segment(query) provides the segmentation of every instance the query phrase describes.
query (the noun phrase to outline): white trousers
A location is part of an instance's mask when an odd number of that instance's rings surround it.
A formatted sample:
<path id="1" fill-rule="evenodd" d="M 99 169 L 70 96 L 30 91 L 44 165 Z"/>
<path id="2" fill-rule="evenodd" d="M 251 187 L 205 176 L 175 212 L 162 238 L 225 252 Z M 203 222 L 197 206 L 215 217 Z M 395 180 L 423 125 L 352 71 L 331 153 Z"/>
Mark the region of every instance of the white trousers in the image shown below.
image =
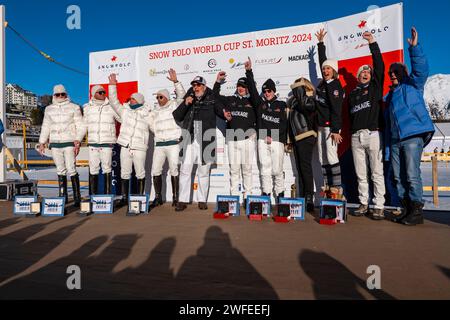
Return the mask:
<path id="1" fill-rule="evenodd" d="M 228 141 L 228 156 L 230 167 L 230 175 L 231 195 L 239 195 L 239 184 L 242 170 L 243 182 L 243 193 L 246 195 L 252 195 L 252 176 L 253 178 L 252 170 L 252 166 L 253 160 L 255 153 L 255 142 L 254 138 L 248 138 L 248 139 L 237 141 Z"/>
<path id="2" fill-rule="evenodd" d="M 197 141 L 194 141 L 185 148 L 185 156 L 180 168 L 179 202 L 190 203 L 190 198 L 192 186 L 192 182 L 191 180 L 194 164 L 198 164 L 197 173 L 198 180 L 197 199 L 198 202 L 207 202 L 210 180 L 210 176 L 211 164 L 202 165 L 202 149 Z"/>
<path id="3" fill-rule="evenodd" d="M 284 181 L 283 164 L 284 156 L 284 144 L 273 140 L 271 144 L 267 144 L 264 140 L 260 139 L 258 142 L 258 152 L 260 167 L 260 172 L 262 183 L 262 191 L 268 194 L 272 194 L 272 185 L 273 187 L 272 176 L 274 181 L 275 187 L 275 196 L 279 194 L 285 190 Z"/>
<path id="4" fill-rule="evenodd" d="M 167 158 L 169 166 L 169 172 L 171 176 L 178 176 L 178 169 L 179 153 L 180 149 L 178 143 L 177 145 L 165 146 L 155 146 L 154 148 L 152 166 L 152 176 L 158 176 L 162 174 L 164 164 Z"/>
<path id="5" fill-rule="evenodd" d="M 103 173 L 111 173 L 112 169 L 112 154 L 113 150 L 112 147 L 89 147 L 89 170 L 91 175 L 98 175 L 100 171 L 100 164 Z"/>
<path id="6" fill-rule="evenodd" d="M 381 138 L 381 133 L 377 131 L 361 130 L 352 135 L 352 153 L 358 182 L 359 202 L 364 205 L 369 205 L 369 192 L 368 169 L 368 164 L 370 167 L 370 172 L 374 190 L 374 197 L 373 202 L 376 209 L 383 209 L 385 201 L 385 186 L 383 166 L 383 158 Z"/>
<path id="7" fill-rule="evenodd" d="M 318 150 L 319 160 L 322 166 L 330 165 L 334 165 L 339 163 L 338 152 L 338 146 L 331 138 L 331 129 L 328 127 L 318 127 Z"/>
<path id="8" fill-rule="evenodd" d="M 67 147 L 63 148 L 51 148 L 52 156 L 56 166 L 57 174 L 61 176 L 65 176 L 69 173 L 69 176 L 74 176 L 77 174 L 76 167 L 74 149 L 74 147 Z"/>
<path id="9" fill-rule="evenodd" d="M 147 151 L 131 149 L 123 147 L 122 146 L 120 155 L 121 167 L 121 179 L 125 179 L 127 180 L 131 178 L 132 171 L 133 165 L 137 179 L 144 179 L 146 174 L 145 169 L 145 164 Z"/>

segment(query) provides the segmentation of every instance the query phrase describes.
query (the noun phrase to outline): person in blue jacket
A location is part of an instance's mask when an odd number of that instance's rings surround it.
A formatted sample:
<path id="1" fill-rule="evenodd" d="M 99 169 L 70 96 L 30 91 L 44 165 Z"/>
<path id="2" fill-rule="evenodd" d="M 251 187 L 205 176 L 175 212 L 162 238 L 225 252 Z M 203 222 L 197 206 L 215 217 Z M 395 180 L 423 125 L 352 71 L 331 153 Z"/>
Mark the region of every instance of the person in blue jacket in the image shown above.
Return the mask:
<path id="1" fill-rule="evenodd" d="M 428 61 L 418 41 L 418 33 L 413 26 L 411 33 L 411 37 L 408 41 L 412 72 L 409 74 L 405 65 L 401 63 L 395 63 L 390 66 L 389 74 L 392 84 L 390 91 L 385 99 L 386 103 L 385 117 L 386 121 L 385 143 L 386 151 L 385 156 L 387 161 L 391 161 L 397 192 L 403 207 L 402 214 L 395 218 L 394 221 L 408 225 L 423 224 L 422 210 L 424 205 L 422 200 L 423 190 L 420 166 L 423 149 L 430 141 L 434 133 L 434 126 L 428 111 L 423 97 L 424 89 L 429 73 Z"/>
<path id="2" fill-rule="evenodd" d="M 1 119 L 0 120 L 0 135 L 3 134 L 4 130 L 5 131 L 3 123 Z"/>

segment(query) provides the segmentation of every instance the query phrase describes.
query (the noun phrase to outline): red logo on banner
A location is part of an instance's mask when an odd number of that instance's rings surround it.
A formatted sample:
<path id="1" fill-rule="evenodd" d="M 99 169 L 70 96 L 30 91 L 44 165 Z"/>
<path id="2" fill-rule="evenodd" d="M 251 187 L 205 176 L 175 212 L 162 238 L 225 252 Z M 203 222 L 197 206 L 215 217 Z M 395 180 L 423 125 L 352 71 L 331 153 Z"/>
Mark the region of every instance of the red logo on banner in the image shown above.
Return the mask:
<path id="1" fill-rule="evenodd" d="M 113 62 L 117 60 L 117 58 L 118 57 L 114 56 L 111 58 L 111 62 L 112 60 Z"/>
<path id="2" fill-rule="evenodd" d="M 363 20 L 362 20 L 358 26 L 361 30 L 363 28 L 366 27 L 367 23 L 367 21 Z"/>

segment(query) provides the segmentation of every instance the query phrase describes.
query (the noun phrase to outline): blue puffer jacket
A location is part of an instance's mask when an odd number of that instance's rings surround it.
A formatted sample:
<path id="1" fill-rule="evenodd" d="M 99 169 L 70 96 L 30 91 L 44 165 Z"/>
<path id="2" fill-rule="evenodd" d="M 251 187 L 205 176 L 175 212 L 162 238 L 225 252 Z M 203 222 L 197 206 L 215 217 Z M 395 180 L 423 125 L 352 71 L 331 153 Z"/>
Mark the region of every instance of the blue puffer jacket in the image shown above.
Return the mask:
<path id="1" fill-rule="evenodd" d="M 0 121 L 0 135 L 5 131 L 4 128 L 4 126 L 1 120 Z"/>
<path id="2" fill-rule="evenodd" d="M 385 113 L 386 126 L 385 129 L 385 161 L 390 160 L 391 135 L 392 137 L 391 126 L 391 121 L 395 121 L 398 131 L 398 135 L 401 140 L 414 136 L 423 135 L 425 147 L 429 143 L 435 131 L 433 123 L 429 114 L 423 97 L 425 84 L 429 74 L 429 67 L 427 59 L 420 45 L 413 47 L 409 47 L 409 51 L 412 69 L 410 75 L 404 78 L 399 86 L 389 92 L 385 99 L 388 104 Z"/>

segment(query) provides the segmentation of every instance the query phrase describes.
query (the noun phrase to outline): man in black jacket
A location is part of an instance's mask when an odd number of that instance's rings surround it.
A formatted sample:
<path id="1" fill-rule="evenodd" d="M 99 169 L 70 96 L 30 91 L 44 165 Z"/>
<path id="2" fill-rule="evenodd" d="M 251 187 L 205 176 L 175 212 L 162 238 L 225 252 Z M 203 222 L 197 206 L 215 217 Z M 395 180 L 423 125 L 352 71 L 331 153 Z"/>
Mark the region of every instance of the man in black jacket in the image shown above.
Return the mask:
<path id="1" fill-rule="evenodd" d="M 250 100 L 250 96 L 248 92 L 248 80 L 244 77 L 239 79 L 236 85 L 236 91 L 234 95 L 230 96 L 221 96 L 220 93 L 221 84 L 225 83 L 226 73 L 222 71 L 217 75 L 217 79 L 213 89 L 214 93 L 221 99 L 230 115 L 227 121 L 226 141 L 228 149 L 228 158 L 230 166 L 230 182 L 232 195 L 240 195 L 239 188 L 240 176 L 242 170 L 243 182 L 243 190 L 242 192 L 244 203 L 247 196 L 252 194 L 252 175 L 253 177 L 252 166 L 253 160 L 255 153 L 256 129 L 256 117 L 255 110 Z"/>
<path id="2" fill-rule="evenodd" d="M 342 123 L 341 112 L 345 94 L 341 84 L 338 78 L 338 64 L 336 60 L 328 60 L 326 54 L 326 48 L 323 42 L 326 32 L 322 28 L 316 35 L 319 42 L 318 47 L 319 59 L 322 70 L 322 74 L 323 78 L 316 91 L 318 131 L 318 142 L 319 160 L 322 166 L 324 178 L 325 187 L 338 189 L 342 193 L 341 183 L 341 170 L 338 155 L 338 145 L 342 142 L 341 129 Z"/>
<path id="3" fill-rule="evenodd" d="M 284 174 L 283 170 L 285 145 L 287 141 L 287 116 L 286 111 L 287 107 L 285 102 L 277 100 L 275 83 L 272 79 L 268 79 L 262 86 L 263 98 L 258 94 L 252 70 L 252 64 L 250 59 L 245 63 L 246 75 L 249 85 L 250 100 L 256 108 L 256 112 L 258 133 L 258 156 L 260 164 L 260 171 L 262 183 L 262 191 L 263 195 L 270 195 L 272 192 L 273 184 L 272 177 L 275 185 L 275 197 L 278 202 L 279 197 L 284 197 L 284 192 L 285 188 L 284 181 Z"/>
<path id="4" fill-rule="evenodd" d="M 189 133 L 188 137 L 183 136 L 189 140 L 184 154 L 184 158 L 180 168 L 180 186 L 179 201 L 175 211 L 182 211 L 186 209 L 190 200 L 191 184 L 191 177 L 194 164 L 198 164 L 197 174 L 198 176 L 198 191 L 197 195 L 198 205 L 200 210 L 206 210 L 209 187 L 211 164 L 215 162 L 216 136 L 216 115 L 222 118 L 229 117 L 229 113 L 225 111 L 222 102 L 217 98 L 212 90 L 206 86 L 206 81 L 202 76 L 198 76 L 191 82 L 192 90 L 188 91 L 184 101 L 173 113 L 174 119 L 181 124 L 182 128 Z"/>
<path id="5" fill-rule="evenodd" d="M 350 94 L 349 99 L 349 105 L 350 121 L 352 137 L 351 143 L 355 169 L 358 179 L 358 187 L 360 206 L 354 213 L 355 216 L 361 216 L 368 213 L 369 197 L 368 165 L 367 160 L 368 159 L 374 190 L 374 201 L 375 209 L 372 213 L 373 220 L 380 220 L 384 219 L 385 188 L 381 134 L 380 130 L 382 125 L 381 117 L 380 102 L 383 97 L 384 71 L 384 64 L 381 52 L 377 43 L 370 32 L 365 32 L 362 37 L 369 42 L 369 47 L 372 54 L 373 64 L 373 68 L 368 65 L 364 65 L 359 68 L 357 75 L 358 85 Z"/>

